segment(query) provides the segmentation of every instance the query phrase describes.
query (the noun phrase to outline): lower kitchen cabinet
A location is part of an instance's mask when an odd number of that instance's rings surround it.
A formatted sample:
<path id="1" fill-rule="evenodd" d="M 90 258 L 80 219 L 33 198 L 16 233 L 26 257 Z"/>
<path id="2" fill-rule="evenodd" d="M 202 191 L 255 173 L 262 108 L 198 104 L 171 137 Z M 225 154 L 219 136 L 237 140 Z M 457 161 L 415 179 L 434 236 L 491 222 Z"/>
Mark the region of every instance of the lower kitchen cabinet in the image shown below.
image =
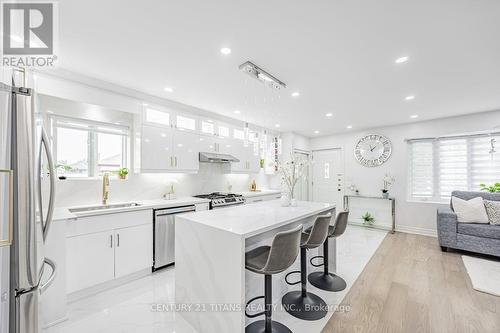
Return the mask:
<path id="1" fill-rule="evenodd" d="M 79 218 L 75 221 L 68 222 L 66 241 L 66 293 L 70 294 L 108 282 L 152 267 L 153 259 L 153 247 L 152 210 L 142 210 L 123 213 L 109 214 Z"/>
<path id="2" fill-rule="evenodd" d="M 113 231 L 109 231 L 71 237 L 66 238 L 67 262 L 66 279 L 67 293 L 71 293 L 80 290 L 114 279 L 114 258 Z"/>
<path id="3" fill-rule="evenodd" d="M 139 226 L 126 228 L 115 230 L 115 268 L 114 277 L 117 278 L 137 272 L 147 268 L 151 268 L 152 264 L 152 246 L 144 246 L 152 244 L 152 237 L 153 233 L 152 226 L 148 224 Z"/>

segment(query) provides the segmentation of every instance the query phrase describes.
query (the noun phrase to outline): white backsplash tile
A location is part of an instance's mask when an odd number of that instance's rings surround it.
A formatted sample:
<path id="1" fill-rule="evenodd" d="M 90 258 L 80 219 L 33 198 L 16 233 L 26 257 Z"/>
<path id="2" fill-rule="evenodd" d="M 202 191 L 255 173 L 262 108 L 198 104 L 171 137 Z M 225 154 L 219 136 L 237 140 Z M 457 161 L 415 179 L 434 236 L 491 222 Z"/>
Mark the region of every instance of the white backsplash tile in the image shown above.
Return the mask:
<path id="1" fill-rule="evenodd" d="M 228 184 L 232 185 L 232 192 L 248 191 L 251 182 L 255 179 L 259 188 L 266 189 L 280 189 L 280 183 L 279 176 L 265 175 L 262 170 L 260 174 L 229 174 L 225 166 L 221 164 L 215 164 L 201 163 L 198 174 L 130 174 L 127 180 L 111 179 L 109 201 L 116 202 L 136 200 L 157 199 L 167 192 L 171 183 L 175 185 L 175 192 L 177 197 L 208 193 L 216 191 L 228 191 Z M 66 207 L 100 203 L 102 192 L 102 179 L 85 179 L 69 180 L 58 180 L 56 186 L 56 207 Z M 46 193 L 47 188 L 45 183 L 44 189 Z"/>

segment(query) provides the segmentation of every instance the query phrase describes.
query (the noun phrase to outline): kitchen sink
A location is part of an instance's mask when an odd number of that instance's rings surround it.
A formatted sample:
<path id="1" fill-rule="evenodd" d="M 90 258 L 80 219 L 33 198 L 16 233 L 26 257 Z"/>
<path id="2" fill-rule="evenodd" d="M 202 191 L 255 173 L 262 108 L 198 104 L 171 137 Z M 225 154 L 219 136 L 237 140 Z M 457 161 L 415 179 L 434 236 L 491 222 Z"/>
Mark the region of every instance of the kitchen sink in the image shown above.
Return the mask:
<path id="1" fill-rule="evenodd" d="M 118 204 L 100 205 L 83 207 L 71 208 L 68 210 L 72 213 L 81 213 L 97 211 L 106 211 L 104 210 L 123 208 L 136 207 L 141 206 L 140 204 L 136 203 L 120 203 L 122 204 Z"/>

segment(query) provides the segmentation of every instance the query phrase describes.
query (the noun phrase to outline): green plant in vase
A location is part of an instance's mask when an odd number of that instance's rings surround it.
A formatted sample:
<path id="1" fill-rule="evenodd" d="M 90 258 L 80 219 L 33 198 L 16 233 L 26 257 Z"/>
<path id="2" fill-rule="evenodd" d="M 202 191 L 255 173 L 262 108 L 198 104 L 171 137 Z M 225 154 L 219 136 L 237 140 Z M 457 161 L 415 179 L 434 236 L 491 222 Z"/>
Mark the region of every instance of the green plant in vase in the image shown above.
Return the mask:
<path id="1" fill-rule="evenodd" d="M 129 172 L 130 171 L 126 168 L 120 168 L 118 171 L 118 177 L 121 179 L 126 179 Z"/>
<path id="2" fill-rule="evenodd" d="M 363 224 L 368 225 L 373 225 L 375 221 L 375 218 L 369 213 L 367 212 L 361 217 L 364 222 L 363 223 Z"/>

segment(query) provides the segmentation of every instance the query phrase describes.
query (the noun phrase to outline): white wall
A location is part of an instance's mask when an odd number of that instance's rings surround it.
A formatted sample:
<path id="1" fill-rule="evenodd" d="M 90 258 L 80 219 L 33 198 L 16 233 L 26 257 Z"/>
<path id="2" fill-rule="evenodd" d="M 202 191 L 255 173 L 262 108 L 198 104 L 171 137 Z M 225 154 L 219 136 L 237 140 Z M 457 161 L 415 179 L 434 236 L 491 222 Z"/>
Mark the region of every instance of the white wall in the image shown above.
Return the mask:
<path id="1" fill-rule="evenodd" d="M 403 231 L 434 235 L 436 230 L 436 209 L 446 205 L 433 203 L 411 202 L 407 200 L 407 175 L 408 171 L 407 154 L 407 145 L 404 140 L 408 138 L 430 137 L 487 130 L 500 126 L 500 111 L 489 112 L 430 121 L 418 122 L 406 125 L 377 128 L 363 131 L 358 131 L 325 137 L 315 138 L 310 139 L 311 150 L 317 149 L 339 147 L 344 149 L 345 161 L 345 187 L 353 183 L 357 186 L 362 195 L 380 195 L 382 186 L 382 179 L 387 172 L 396 178 L 396 182 L 390 190 L 391 195 L 397 199 L 396 214 L 396 221 L 397 229 Z M 389 138 L 393 144 L 393 153 L 389 161 L 382 166 L 374 168 L 367 168 L 360 165 L 354 158 L 353 150 L 358 140 L 363 136 L 371 133 L 382 134 Z"/>

